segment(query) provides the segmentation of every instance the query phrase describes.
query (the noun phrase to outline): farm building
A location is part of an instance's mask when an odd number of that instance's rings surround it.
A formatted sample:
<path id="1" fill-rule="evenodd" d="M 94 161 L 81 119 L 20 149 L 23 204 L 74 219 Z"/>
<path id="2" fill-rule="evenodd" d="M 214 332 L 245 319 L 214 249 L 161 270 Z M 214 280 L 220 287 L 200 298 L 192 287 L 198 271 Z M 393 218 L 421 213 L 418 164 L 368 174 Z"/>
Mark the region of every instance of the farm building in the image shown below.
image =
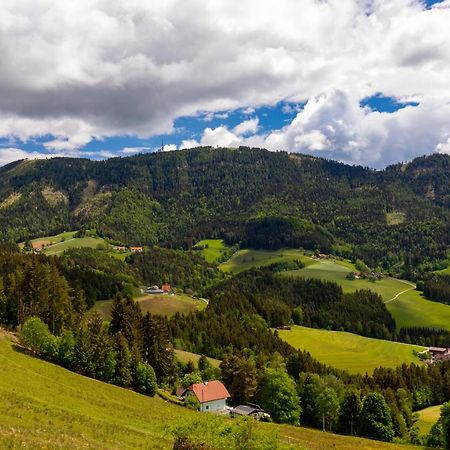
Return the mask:
<path id="1" fill-rule="evenodd" d="M 439 361 L 450 360 L 450 348 L 433 347 L 429 347 L 428 350 L 432 357 L 433 362 L 434 361 Z"/>
<path id="2" fill-rule="evenodd" d="M 151 294 L 162 294 L 167 293 L 162 289 L 157 286 L 158 285 L 154 285 L 146 289 L 146 293 Z"/>
<path id="3" fill-rule="evenodd" d="M 184 391 L 183 395 L 186 399 L 190 396 L 195 396 L 200 404 L 200 411 L 205 412 L 224 412 L 227 408 L 226 401 L 230 396 L 230 395 L 225 386 L 217 380 L 207 382 L 194 384 L 190 386 Z"/>
<path id="4" fill-rule="evenodd" d="M 166 293 L 170 293 L 172 289 L 171 290 L 171 285 L 169 284 L 162 284 L 161 289 Z"/>
<path id="5" fill-rule="evenodd" d="M 142 253 L 143 251 L 143 247 L 141 246 L 131 246 L 130 249 L 131 252 L 134 253 Z"/>
<path id="6" fill-rule="evenodd" d="M 261 408 L 257 405 L 251 404 L 241 405 L 237 406 L 231 410 L 231 416 L 234 417 L 249 416 L 254 418 L 257 420 L 270 420 L 270 416 Z"/>

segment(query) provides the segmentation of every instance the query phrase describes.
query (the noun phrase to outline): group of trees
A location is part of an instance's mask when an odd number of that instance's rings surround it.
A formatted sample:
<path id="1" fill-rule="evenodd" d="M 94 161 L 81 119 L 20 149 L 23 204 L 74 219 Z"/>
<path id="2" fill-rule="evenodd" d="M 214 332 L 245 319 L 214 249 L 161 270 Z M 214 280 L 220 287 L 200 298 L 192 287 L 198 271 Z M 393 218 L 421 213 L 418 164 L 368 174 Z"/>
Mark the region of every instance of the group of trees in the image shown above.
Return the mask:
<path id="1" fill-rule="evenodd" d="M 220 149 L 204 148 L 112 159 L 99 162 L 66 158 L 38 161 L 25 165 L 16 163 L 0 168 L 0 239 L 21 240 L 81 227 L 96 228 L 101 234 L 123 242 L 139 244 L 189 247 L 203 237 L 221 237 L 234 244 L 239 242 L 259 248 L 275 248 L 290 245 L 341 253 L 345 242 L 353 255 L 373 267 L 380 266 L 393 273 L 414 277 L 431 264 L 445 259 L 450 240 L 449 206 L 450 181 L 446 172 L 450 162 L 448 155 L 437 155 L 417 159 L 406 165 L 392 166 L 380 172 L 317 158 L 241 147 L 237 149 Z M 60 195 L 47 201 L 45 192 L 50 188 Z M 400 219 L 388 221 L 391 213 Z"/>

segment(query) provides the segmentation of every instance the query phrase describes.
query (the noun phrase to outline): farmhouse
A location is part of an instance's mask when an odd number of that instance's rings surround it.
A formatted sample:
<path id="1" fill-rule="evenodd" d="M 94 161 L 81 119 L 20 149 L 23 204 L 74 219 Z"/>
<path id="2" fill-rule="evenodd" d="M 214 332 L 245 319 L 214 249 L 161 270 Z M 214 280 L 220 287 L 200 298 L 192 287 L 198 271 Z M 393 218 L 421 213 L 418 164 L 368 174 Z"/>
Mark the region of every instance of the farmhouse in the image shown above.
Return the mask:
<path id="1" fill-rule="evenodd" d="M 164 290 L 160 288 L 156 285 L 154 285 L 146 289 L 146 293 L 151 294 L 164 294 L 165 292 Z"/>
<path id="2" fill-rule="evenodd" d="M 164 292 L 165 293 L 170 293 L 171 291 L 171 285 L 169 284 L 162 284 L 161 288 Z"/>
<path id="3" fill-rule="evenodd" d="M 141 246 L 131 246 L 130 249 L 131 252 L 134 253 L 142 253 L 143 251 L 143 247 Z"/>
<path id="4" fill-rule="evenodd" d="M 196 397 L 200 404 L 200 411 L 205 412 L 224 412 L 227 408 L 226 401 L 230 396 L 230 395 L 225 386 L 218 380 L 214 380 L 208 382 L 193 384 L 186 389 L 182 395 L 186 398 L 192 396 Z"/>
<path id="5" fill-rule="evenodd" d="M 439 361 L 450 360 L 450 348 L 433 347 L 429 347 L 428 350 L 432 357 L 432 361 Z"/>
<path id="6" fill-rule="evenodd" d="M 124 246 L 116 246 L 113 248 L 115 251 L 119 251 L 124 252 L 128 249 Z"/>

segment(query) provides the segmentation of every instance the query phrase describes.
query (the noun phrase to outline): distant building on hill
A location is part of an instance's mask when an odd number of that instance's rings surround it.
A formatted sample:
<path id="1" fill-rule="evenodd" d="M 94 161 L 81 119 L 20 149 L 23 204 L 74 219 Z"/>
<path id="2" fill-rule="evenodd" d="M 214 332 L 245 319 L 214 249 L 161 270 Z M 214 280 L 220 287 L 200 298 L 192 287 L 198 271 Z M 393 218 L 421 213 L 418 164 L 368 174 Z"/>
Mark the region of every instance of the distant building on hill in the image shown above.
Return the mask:
<path id="1" fill-rule="evenodd" d="M 127 250 L 128 249 L 124 246 L 114 246 L 114 248 L 113 246 L 114 250 L 123 252 Z"/>
<path id="2" fill-rule="evenodd" d="M 270 420 L 270 415 L 265 412 L 262 408 L 257 405 L 253 404 L 247 404 L 245 405 L 241 405 L 237 406 L 231 410 L 231 416 L 234 417 L 247 416 L 255 418 L 257 420 Z"/>
<path id="3" fill-rule="evenodd" d="M 187 398 L 194 395 L 200 404 L 200 411 L 205 412 L 222 412 L 227 410 L 226 400 L 231 396 L 225 386 L 219 380 L 214 380 L 208 382 L 193 384 L 183 391 L 182 397 Z"/>
<path id="4" fill-rule="evenodd" d="M 152 285 L 154 286 L 149 287 L 146 289 L 146 293 L 151 294 L 164 294 L 165 292 L 164 290 L 160 288 L 156 285 Z"/>
<path id="5" fill-rule="evenodd" d="M 143 248 L 142 246 L 131 246 L 130 249 L 131 252 L 134 253 L 142 253 L 144 249 Z"/>
<path id="6" fill-rule="evenodd" d="M 433 347 L 429 347 L 428 350 L 432 357 L 432 362 L 439 361 L 443 361 L 450 360 L 450 348 Z"/>
<path id="7" fill-rule="evenodd" d="M 171 290 L 171 285 L 169 284 L 163 284 L 161 287 L 162 290 L 166 293 L 170 293 L 172 289 Z"/>

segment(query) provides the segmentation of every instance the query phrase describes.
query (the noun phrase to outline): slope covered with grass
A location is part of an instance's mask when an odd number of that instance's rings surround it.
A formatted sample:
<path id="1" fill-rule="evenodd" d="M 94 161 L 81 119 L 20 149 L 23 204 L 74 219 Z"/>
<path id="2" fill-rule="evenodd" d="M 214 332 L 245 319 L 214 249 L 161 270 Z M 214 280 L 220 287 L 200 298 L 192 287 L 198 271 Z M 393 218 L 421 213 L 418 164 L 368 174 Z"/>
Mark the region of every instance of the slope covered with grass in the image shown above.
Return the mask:
<path id="1" fill-rule="evenodd" d="M 182 429 L 187 423 L 196 440 L 205 441 L 218 448 L 237 448 L 240 436 L 237 430 L 237 421 L 194 412 L 167 402 L 159 398 L 150 398 L 130 391 L 81 376 L 23 353 L 15 347 L 10 337 L 0 330 L 0 448 L 44 449 L 170 449 L 173 445 L 173 431 Z M 254 440 L 270 442 L 274 434 L 278 434 L 281 443 L 279 448 L 285 448 L 288 443 L 298 448 L 318 450 L 332 448 L 343 450 L 411 449 L 416 447 L 382 443 L 360 438 L 351 438 L 298 427 L 261 424 L 252 431 Z"/>
<path id="2" fill-rule="evenodd" d="M 310 352 L 312 356 L 321 362 L 337 368 L 347 370 L 351 373 L 371 373 L 376 367 L 395 367 L 405 363 L 420 363 L 420 359 L 413 354 L 413 350 L 422 351 L 422 347 L 377 339 L 369 338 L 346 332 L 332 331 L 293 326 L 291 330 L 278 330 L 280 337 L 293 346 Z"/>

